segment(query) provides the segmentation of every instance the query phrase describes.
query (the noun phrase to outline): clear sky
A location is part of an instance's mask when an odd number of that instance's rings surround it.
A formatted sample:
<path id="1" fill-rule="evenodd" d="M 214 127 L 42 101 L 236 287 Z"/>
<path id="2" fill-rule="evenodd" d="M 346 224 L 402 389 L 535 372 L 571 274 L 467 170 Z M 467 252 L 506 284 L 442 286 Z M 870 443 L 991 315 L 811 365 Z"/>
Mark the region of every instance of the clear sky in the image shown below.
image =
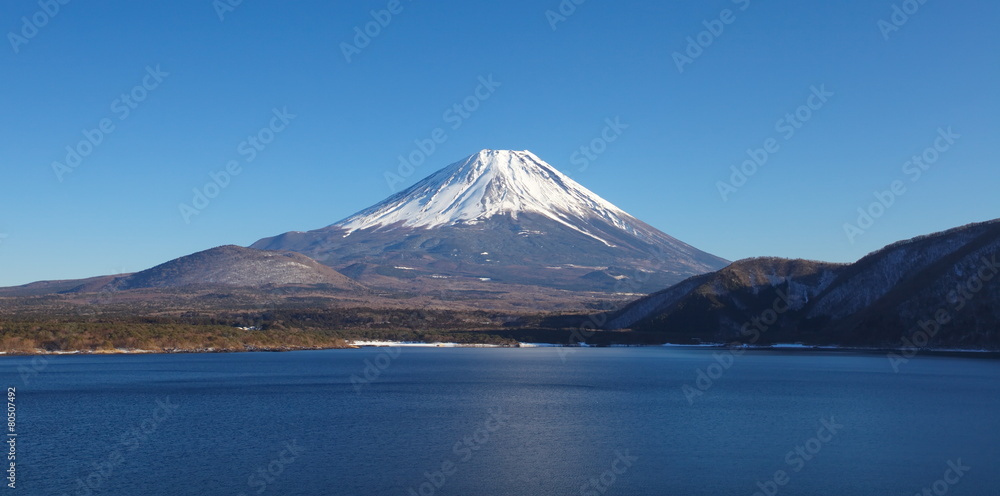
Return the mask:
<path id="1" fill-rule="evenodd" d="M 346 2 L 234 0 L 111 1 L 11 0 L 0 6 L 0 32 L 7 33 L 0 55 L 0 285 L 137 271 L 186 254 L 224 244 L 246 245 L 268 235 L 327 226 L 390 195 L 386 172 L 397 173 L 398 157 L 419 150 L 414 140 L 440 139 L 424 163 L 393 180 L 404 188 L 437 169 L 484 148 L 530 150 L 593 191 L 651 225 L 708 252 L 733 260 L 762 254 L 848 262 L 896 240 L 999 217 L 1000 73 L 1000 3 L 987 0 L 852 0 L 833 2 L 721 0 L 679 2 L 570 0 L 486 2 L 387 0 Z M 896 182 L 875 215 L 849 238 L 844 229 Z M 745 164 L 751 176 L 731 178 L 750 150 L 763 165 Z M 195 187 L 216 197 L 193 203 Z M 585 168 L 580 146 L 593 147 Z M 225 187 L 205 187 L 213 173 Z M 198 212 L 181 215 L 181 203 Z M 239 175 L 223 175 L 229 164 Z"/>

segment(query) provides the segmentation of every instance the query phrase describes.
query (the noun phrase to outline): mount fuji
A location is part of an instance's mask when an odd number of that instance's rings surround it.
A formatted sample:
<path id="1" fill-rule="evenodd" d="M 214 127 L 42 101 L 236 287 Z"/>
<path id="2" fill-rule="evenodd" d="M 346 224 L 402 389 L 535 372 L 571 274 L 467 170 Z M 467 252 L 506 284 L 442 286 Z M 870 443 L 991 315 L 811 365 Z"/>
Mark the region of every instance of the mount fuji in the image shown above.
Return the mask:
<path id="1" fill-rule="evenodd" d="M 376 283 L 391 278 L 412 280 L 462 278 L 491 283 L 521 284 L 579 291 L 642 293 L 657 290 L 697 274 L 714 271 L 728 265 L 727 261 L 694 248 L 642 222 L 574 181 L 529 151 L 483 150 L 433 173 L 411 187 L 330 226 L 307 232 L 290 232 L 255 242 L 251 248 L 294 251 L 305 254 L 357 280 Z"/>

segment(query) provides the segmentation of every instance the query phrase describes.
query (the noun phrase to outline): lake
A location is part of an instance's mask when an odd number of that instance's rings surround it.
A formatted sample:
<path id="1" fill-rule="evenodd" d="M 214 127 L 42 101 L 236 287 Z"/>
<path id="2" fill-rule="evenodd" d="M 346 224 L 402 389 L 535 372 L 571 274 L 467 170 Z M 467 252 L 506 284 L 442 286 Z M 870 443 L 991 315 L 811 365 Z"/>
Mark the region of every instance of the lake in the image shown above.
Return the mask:
<path id="1" fill-rule="evenodd" d="M 926 489 L 957 495 L 995 495 L 1000 487 L 1000 367 L 998 360 L 918 355 L 895 371 L 885 355 L 836 352 L 753 351 L 733 358 L 716 350 L 651 347 L 556 349 L 399 348 L 265 353 L 18 357 L 0 357 L 3 386 L 16 388 L 16 490 L 8 494 L 45 495 L 476 495 L 912 495 Z"/>

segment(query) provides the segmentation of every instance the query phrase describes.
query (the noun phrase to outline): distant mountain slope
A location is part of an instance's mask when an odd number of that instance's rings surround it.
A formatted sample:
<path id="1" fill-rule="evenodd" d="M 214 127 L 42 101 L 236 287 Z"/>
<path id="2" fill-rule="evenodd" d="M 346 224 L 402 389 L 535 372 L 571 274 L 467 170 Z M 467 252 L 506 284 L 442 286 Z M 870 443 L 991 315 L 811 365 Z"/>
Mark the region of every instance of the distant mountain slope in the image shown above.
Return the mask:
<path id="1" fill-rule="evenodd" d="M 344 291 L 354 291 L 365 290 L 364 286 L 329 267 L 298 253 L 260 250 L 230 245 L 207 250 L 175 259 L 146 270 L 131 274 L 101 276 L 87 279 L 59 281 L 44 281 L 16 287 L 0 288 L 0 297 L 24 297 L 50 294 L 95 293 L 105 291 L 123 291 L 137 289 L 178 289 L 199 287 L 224 286 L 257 289 L 268 287 L 295 285 L 320 287 L 325 290 Z"/>
<path id="2" fill-rule="evenodd" d="M 790 311 L 800 310 L 831 284 L 844 265 L 812 261 L 775 258 L 755 258 L 738 261 L 719 271 L 695 277 L 667 289 L 640 299 L 612 315 L 608 322 L 608 327 L 614 329 L 630 327 L 646 330 L 662 330 L 680 334 L 688 334 L 694 331 L 698 334 L 722 332 L 731 336 L 733 330 L 737 331 L 751 316 L 771 307 L 776 300 L 781 300 L 781 308 Z"/>
<path id="3" fill-rule="evenodd" d="M 257 288 L 268 286 L 295 285 L 326 285 L 336 289 L 353 290 L 361 288 L 358 283 L 328 267 L 298 253 L 265 251 L 230 245 L 211 249 L 175 259 L 149 269 L 117 279 L 109 284 L 110 289 L 125 290 L 147 288 L 173 288 L 215 285 Z"/>
<path id="4" fill-rule="evenodd" d="M 13 296 L 33 296 L 60 293 L 85 292 L 95 292 L 106 286 L 117 278 L 131 275 L 129 274 L 121 275 L 110 275 L 74 280 L 40 281 L 18 286 L 0 288 L 0 297 Z"/>
<path id="5" fill-rule="evenodd" d="M 1000 220 L 963 227 L 899 242 L 877 251 L 850 265 L 767 258 L 739 261 L 715 273 L 702 275 L 641 299 L 608 316 L 608 329 L 630 328 L 717 341 L 739 340 L 782 341 L 898 346 L 922 327 L 941 330 L 931 337 L 931 346 L 1000 349 L 1000 259 Z M 773 317 L 766 312 L 778 308 L 773 323 L 758 324 Z M 942 316 L 947 322 L 935 326 L 931 321 Z"/>
<path id="6" fill-rule="evenodd" d="M 391 276 L 405 269 L 407 277 L 459 277 L 587 291 L 644 292 L 728 265 L 727 261 L 694 248 L 642 222 L 593 193 L 527 151 L 484 150 L 440 170 L 402 192 L 326 228 L 305 232 L 291 232 L 256 242 L 251 247 L 301 252 L 364 281 L 376 275 Z"/>

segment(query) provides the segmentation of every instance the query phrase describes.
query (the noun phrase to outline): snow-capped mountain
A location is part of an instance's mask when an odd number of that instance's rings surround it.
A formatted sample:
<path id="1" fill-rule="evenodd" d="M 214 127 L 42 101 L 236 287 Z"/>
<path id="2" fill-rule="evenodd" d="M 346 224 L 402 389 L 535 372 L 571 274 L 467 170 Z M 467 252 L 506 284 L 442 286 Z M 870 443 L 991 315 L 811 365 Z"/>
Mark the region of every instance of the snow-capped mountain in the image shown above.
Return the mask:
<path id="1" fill-rule="evenodd" d="M 381 276 L 449 278 L 455 277 L 583 290 L 642 292 L 723 267 L 728 262 L 692 247 L 638 220 L 576 182 L 528 151 L 484 150 L 437 171 L 406 190 L 325 228 L 308 232 L 291 232 L 256 242 L 252 248 L 299 251 L 359 279 Z"/>
<path id="2" fill-rule="evenodd" d="M 638 227 L 635 219 L 617 207 L 599 197 L 540 159 L 529 151 L 485 150 L 438 171 L 404 192 L 335 224 L 350 233 L 357 230 L 397 225 L 429 228 L 460 224 L 473 225 L 496 215 L 510 215 L 515 221 L 519 213 L 535 213 L 609 245 L 607 241 L 587 231 L 586 224 L 589 219 L 599 218 L 630 233 L 652 240 L 651 234 Z"/>

